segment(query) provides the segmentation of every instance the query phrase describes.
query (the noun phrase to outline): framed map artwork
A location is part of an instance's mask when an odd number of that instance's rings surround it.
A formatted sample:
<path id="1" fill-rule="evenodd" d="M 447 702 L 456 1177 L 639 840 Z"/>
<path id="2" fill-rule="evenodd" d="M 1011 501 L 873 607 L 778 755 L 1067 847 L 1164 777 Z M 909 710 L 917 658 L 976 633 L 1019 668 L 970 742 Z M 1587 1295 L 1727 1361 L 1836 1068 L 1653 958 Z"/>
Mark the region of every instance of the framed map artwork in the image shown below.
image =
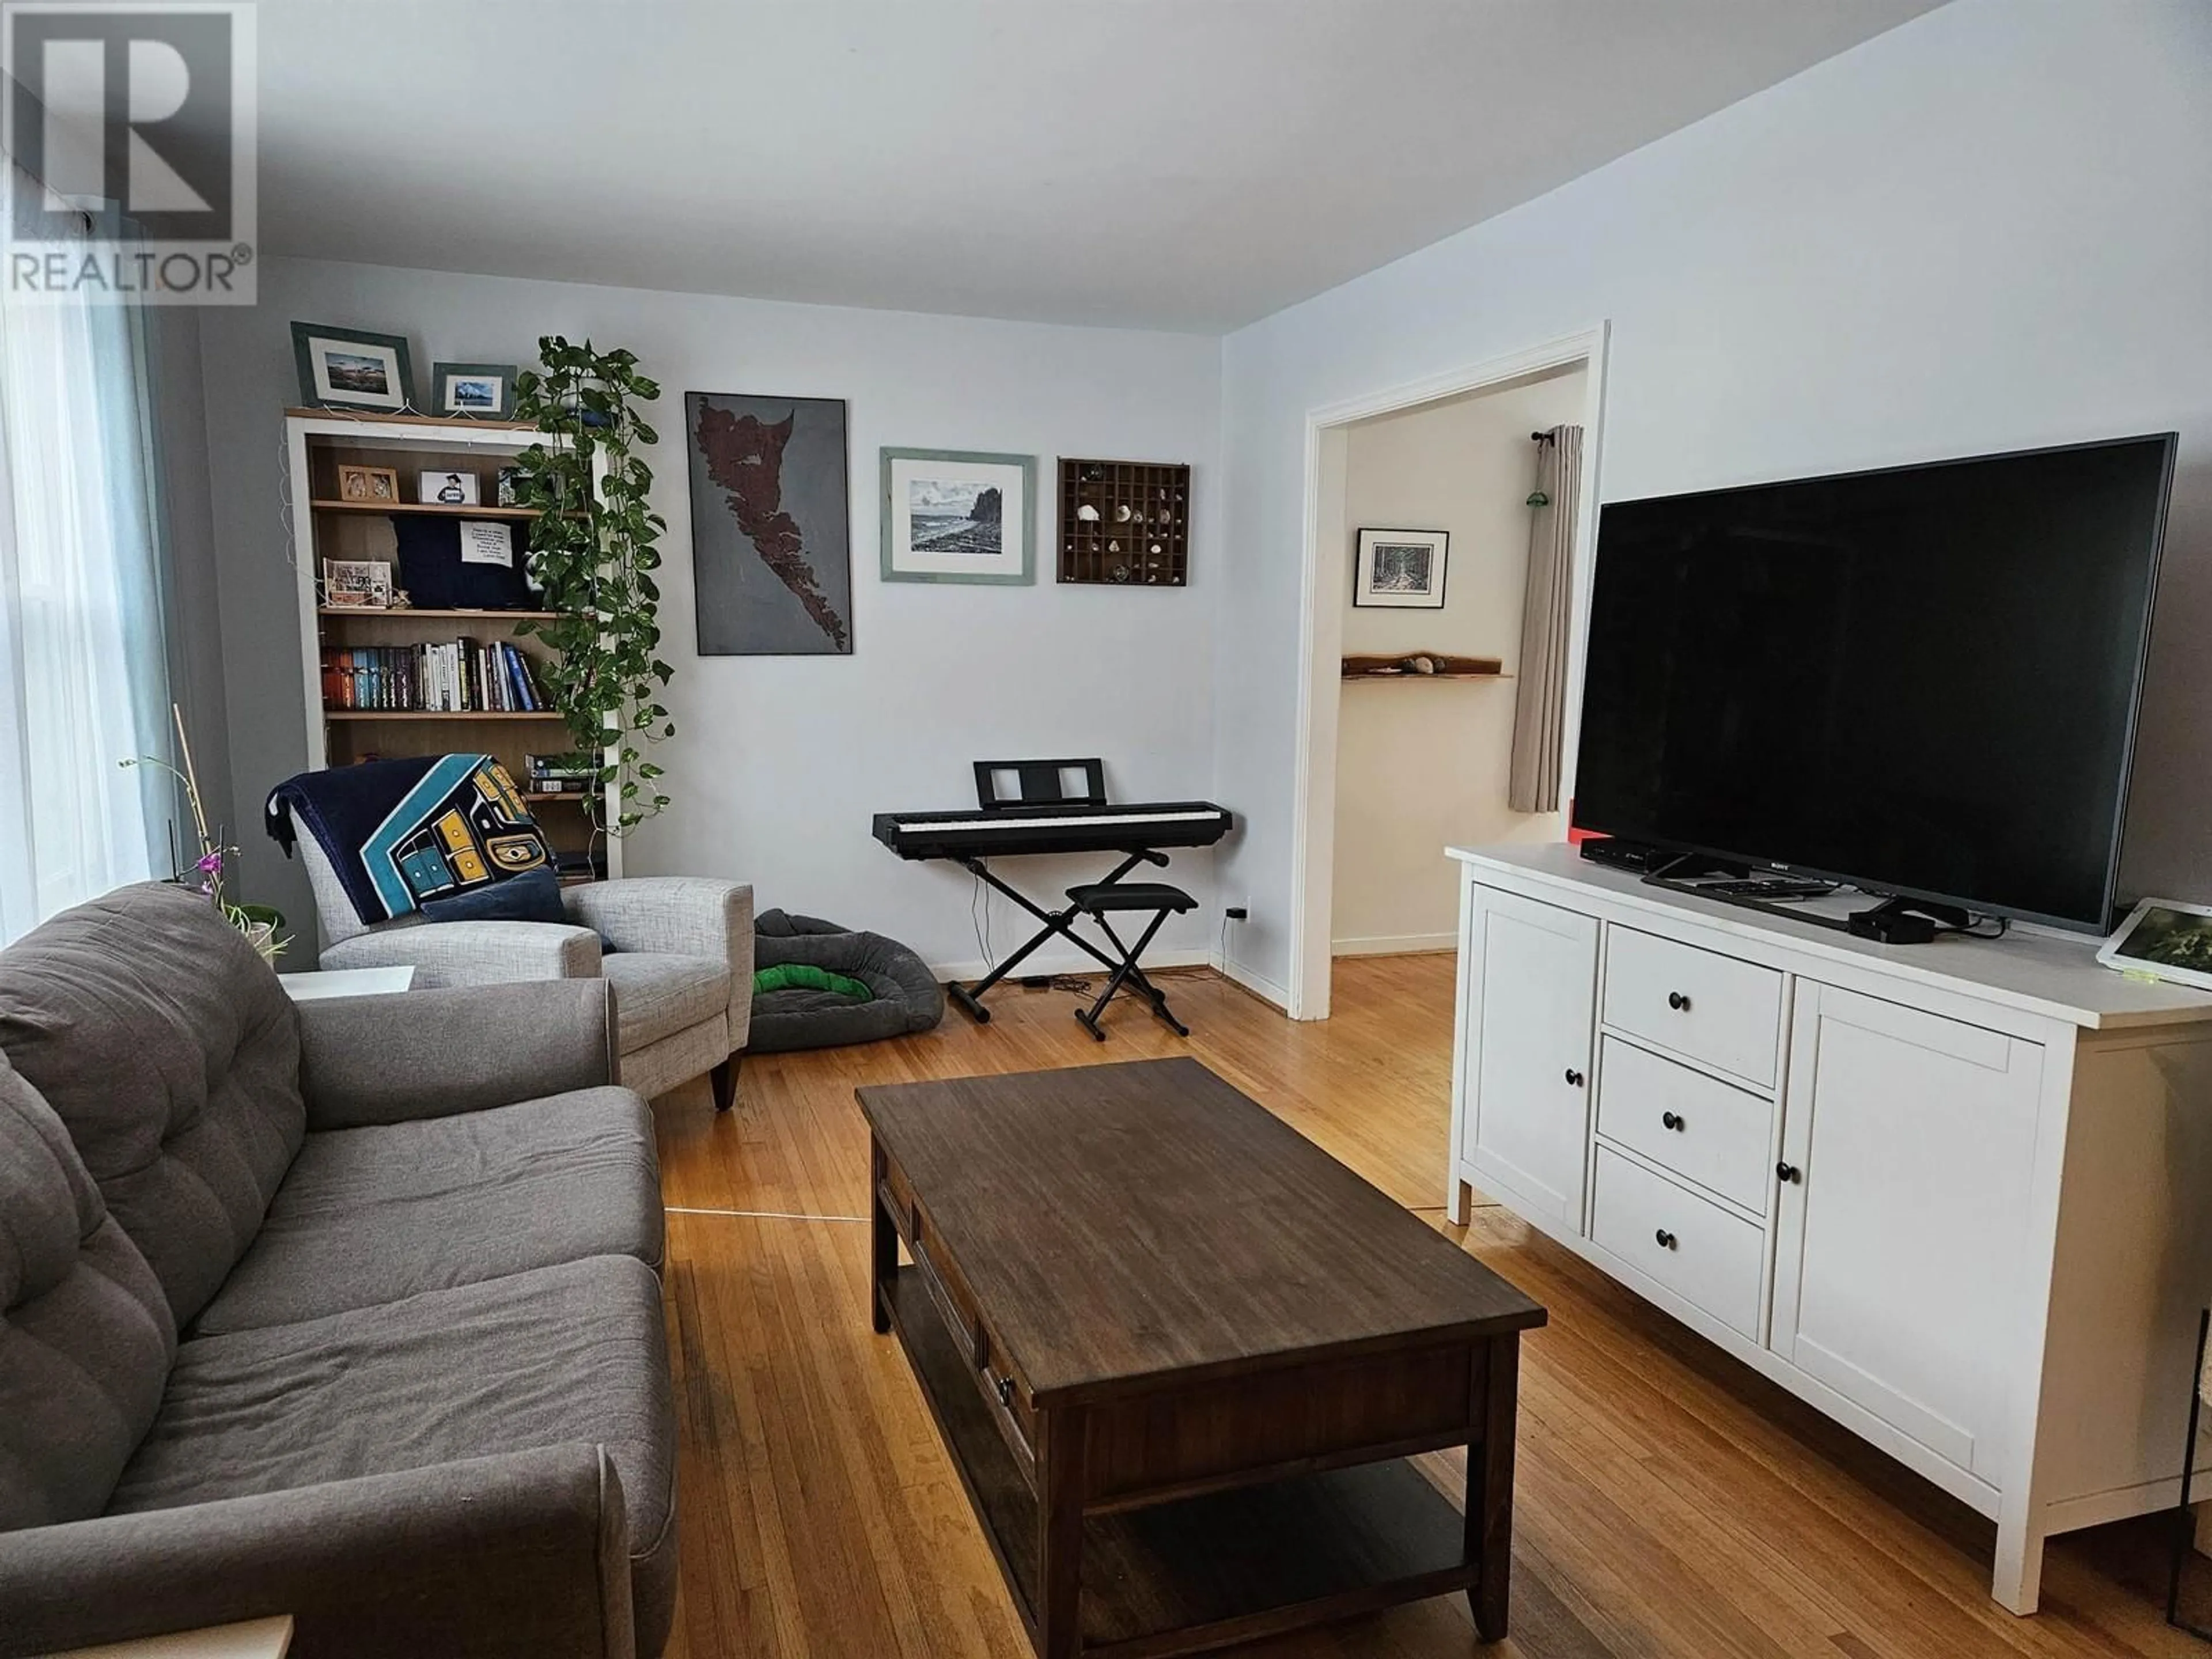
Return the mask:
<path id="1" fill-rule="evenodd" d="M 690 392 L 685 394 L 699 652 L 703 655 L 851 654 L 852 649 L 847 406 L 841 399 L 778 398 Z"/>

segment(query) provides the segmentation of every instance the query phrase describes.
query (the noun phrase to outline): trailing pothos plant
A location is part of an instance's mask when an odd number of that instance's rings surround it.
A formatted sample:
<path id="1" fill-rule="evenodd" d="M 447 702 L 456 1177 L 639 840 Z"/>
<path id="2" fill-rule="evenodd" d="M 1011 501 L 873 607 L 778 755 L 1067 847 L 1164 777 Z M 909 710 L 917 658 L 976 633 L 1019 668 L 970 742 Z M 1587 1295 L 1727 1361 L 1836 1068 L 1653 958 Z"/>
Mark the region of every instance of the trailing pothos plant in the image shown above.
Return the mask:
<path id="1" fill-rule="evenodd" d="M 530 536 L 529 566 L 555 618 L 522 624 L 558 653 L 537 665 L 577 751 L 599 761 L 599 789 L 586 798 L 594 823 L 619 836 L 669 805 L 659 782 L 664 769 L 645 757 L 652 744 L 674 735 L 675 726 L 658 697 L 673 672 L 659 655 L 657 539 L 667 526 L 647 504 L 653 473 L 635 449 L 659 440 L 635 407 L 658 398 L 659 386 L 639 372 L 635 355 L 623 349 L 603 353 L 552 335 L 540 339 L 541 366 L 516 377 L 516 415 L 550 434 L 517 455 L 517 503 L 539 510 Z"/>

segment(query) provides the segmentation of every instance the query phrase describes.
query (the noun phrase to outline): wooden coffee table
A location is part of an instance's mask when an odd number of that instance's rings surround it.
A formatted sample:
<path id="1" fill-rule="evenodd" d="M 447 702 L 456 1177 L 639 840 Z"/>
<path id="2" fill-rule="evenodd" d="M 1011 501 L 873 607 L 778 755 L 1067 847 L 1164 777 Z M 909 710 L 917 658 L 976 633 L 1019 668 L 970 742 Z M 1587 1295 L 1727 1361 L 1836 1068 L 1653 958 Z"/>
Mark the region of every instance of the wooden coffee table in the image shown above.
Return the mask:
<path id="1" fill-rule="evenodd" d="M 1518 1333 L 1545 1322 L 1540 1307 L 1197 1062 L 1183 1059 L 858 1090 L 872 1134 L 874 1328 L 897 1332 L 1038 1652 L 1047 1659 L 1183 1654 L 1464 1588 L 1486 1639 L 1506 1633 Z M 1407 1457 L 1462 1443 L 1469 1447 L 1465 1519 Z"/>

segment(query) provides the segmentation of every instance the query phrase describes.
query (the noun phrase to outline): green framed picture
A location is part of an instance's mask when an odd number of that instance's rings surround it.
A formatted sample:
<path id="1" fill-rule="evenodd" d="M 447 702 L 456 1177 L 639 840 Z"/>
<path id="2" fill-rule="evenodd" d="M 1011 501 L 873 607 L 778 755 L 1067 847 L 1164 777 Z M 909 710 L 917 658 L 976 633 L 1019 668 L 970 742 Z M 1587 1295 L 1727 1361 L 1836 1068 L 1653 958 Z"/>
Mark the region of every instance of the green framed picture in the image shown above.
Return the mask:
<path id="1" fill-rule="evenodd" d="M 431 411 L 436 415 L 503 420 L 514 419 L 517 365 L 437 362 L 433 365 L 431 388 Z"/>
<path id="2" fill-rule="evenodd" d="M 884 581 L 1019 585 L 1034 583 L 1035 457 L 1013 454 L 884 447 L 881 453 L 881 576 Z"/>
<path id="3" fill-rule="evenodd" d="M 405 337 L 294 321 L 291 326 L 302 403 L 309 406 L 387 413 L 408 412 L 412 407 L 412 364 Z"/>

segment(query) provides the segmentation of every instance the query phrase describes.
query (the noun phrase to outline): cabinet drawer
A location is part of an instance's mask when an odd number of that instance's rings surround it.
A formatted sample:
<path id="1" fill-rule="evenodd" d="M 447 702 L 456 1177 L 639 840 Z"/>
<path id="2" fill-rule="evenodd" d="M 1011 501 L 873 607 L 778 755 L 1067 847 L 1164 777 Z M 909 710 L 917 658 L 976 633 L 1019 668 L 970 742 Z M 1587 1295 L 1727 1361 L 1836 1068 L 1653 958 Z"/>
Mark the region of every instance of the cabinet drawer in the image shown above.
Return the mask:
<path id="1" fill-rule="evenodd" d="M 1772 1183 L 1774 1103 L 1613 1037 L 1602 1038 L 1597 1111 L 1600 1133 L 1715 1193 L 1764 1215 Z"/>
<path id="2" fill-rule="evenodd" d="M 1776 1076 L 1783 975 L 1773 969 L 1613 925 L 1608 931 L 1601 1016 L 1605 1023 L 1762 1087 L 1772 1087 Z"/>
<path id="3" fill-rule="evenodd" d="M 1758 1340 L 1764 1230 L 1601 1146 L 1597 1150 L 1591 1236 L 1598 1244 L 1748 1338 Z"/>

